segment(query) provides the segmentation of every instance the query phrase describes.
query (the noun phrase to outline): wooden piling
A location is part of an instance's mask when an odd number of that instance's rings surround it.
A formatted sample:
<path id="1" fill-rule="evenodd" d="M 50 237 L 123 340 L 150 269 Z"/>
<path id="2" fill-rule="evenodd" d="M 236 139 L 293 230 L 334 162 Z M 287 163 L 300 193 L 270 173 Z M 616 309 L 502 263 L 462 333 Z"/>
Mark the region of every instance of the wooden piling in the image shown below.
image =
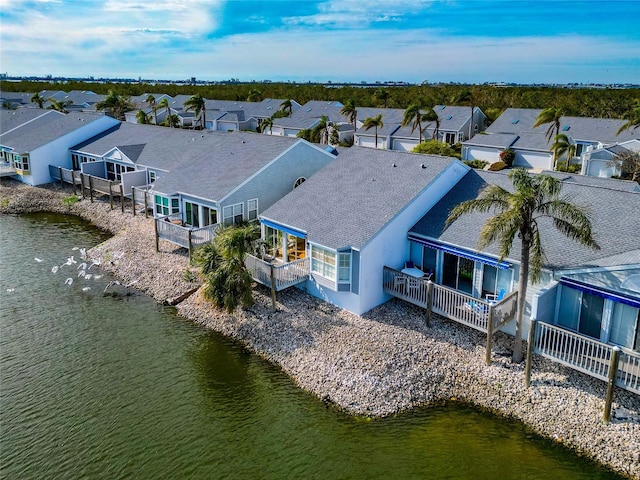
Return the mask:
<path id="1" fill-rule="evenodd" d="M 136 216 L 135 201 L 135 187 L 133 186 L 131 187 L 132 201 L 132 206 L 133 214 L 134 218 Z"/>
<path id="2" fill-rule="evenodd" d="M 429 327 L 431 326 L 432 307 L 433 301 L 433 282 L 430 280 L 428 280 L 427 285 L 427 306 L 426 304 L 427 311 L 426 322 L 426 326 Z"/>
<path id="3" fill-rule="evenodd" d="M 611 357 L 609 367 L 606 397 L 605 402 L 603 419 L 606 424 L 610 421 L 611 409 L 618 367 L 620 348 L 616 346 L 612 348 Z"/>
<path id="4" fill-rule="evenodd" d="M 154 218 L 154 222 L 155 238 L 155 242 L 156 252 L 159 252 L 159 243 L 158 224 L 157 226 L 158 219 Z"/>
<path id="5" fill-rule="evenodd" d="M 272 311 L 275 312 L 277 308 L 276 307 L 276 293 L 275 280 L 274 265 L 270 263 L 270 275 L 271 293 L 272 307 Z"/>
<path id="6" fill-rule="evenodd" d="M 93 178 L 90 174 L 89 177 L 89 183 L 90 197 L 90 201 L 92 204 L 94 200 L 93 195 Z"/>
<path id="7" fill-rule="evenodd" d="M 112 186 L 112 182 L 109 182 L 109 193 L 110 209 L 113 210 L 113 197 Z"/>
<path id="8" fill-rule="evenodd" d="M 532 357 L 534 345 L 535 335 L 535 330 L 537 323 L 536 319 L 532 318 L 530 324 L 530 329 L 528 335 L 528 339 L 526 359 L 525 372 L 525 385 L 528 389 L 530 386 L 530 381 L 532 365 Z"/>
<path id="9" fill-rule="evenodd" d="M 493 313 L 493 307 L 490 306 L 487 318 L 487 336 L 486 343 L 485 362 L 487 366 L 491 365 L 491 359 L 492 337 L 492 327 L 493 321 L 492 323 Z"/>

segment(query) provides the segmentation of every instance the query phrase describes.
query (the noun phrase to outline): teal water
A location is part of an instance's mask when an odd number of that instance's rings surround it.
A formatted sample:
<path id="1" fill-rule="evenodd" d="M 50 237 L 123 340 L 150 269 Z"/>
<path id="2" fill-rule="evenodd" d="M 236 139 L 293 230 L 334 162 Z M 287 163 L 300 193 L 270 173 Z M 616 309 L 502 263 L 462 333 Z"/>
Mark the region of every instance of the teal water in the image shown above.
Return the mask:
<path id="1" fill-rule="evenodd" d="M 160 306 L 144 295 L 106 296 L 102 292 L 112 278 L 93 267 L 90 279 L 78 277 L 79 248 L 88 248 L 105 239 L 105 235 L 74 218 L 47 214 L 0 217 L 0 479 L 176 479 L 183 478 L 250 479 L 372 479 L 376 478 L 495 479 L 596 479 L 619 478 L 562 448 L 528 433 L 520 424 L 497 418 L 464 406 L 434 407 L 380 420 L 358 419 L 338 412 L 297 388 L 280 370 L 226 339 L 178 317 L 173 308 Z M 63 265 L 72 254 L 78 264 Z"/>

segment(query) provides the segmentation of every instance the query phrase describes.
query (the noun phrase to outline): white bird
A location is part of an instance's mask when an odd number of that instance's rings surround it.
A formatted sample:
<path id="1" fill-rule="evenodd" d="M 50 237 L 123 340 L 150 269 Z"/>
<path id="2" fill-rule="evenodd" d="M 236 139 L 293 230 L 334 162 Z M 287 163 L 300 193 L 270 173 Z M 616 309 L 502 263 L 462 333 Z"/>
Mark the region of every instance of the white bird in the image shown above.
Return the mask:
<path id="1" fill-rule="evenodd" d="M 78 273 L 78 277 L 84 277 L 86 274 L 85 270 L 80 270 Z"/>
<path id="2" fill-rule="evenodd" d="M 94 260 L 92 260 L 92 263 L 88 266 L 87 270 L 91 269 L 94 265 L 99 266 L 101 265 L 100 261 Z"/>
<path id="3" fill-rule="evenodd" d="M 70 264 L 77 263 L 77 261 L 75 260 L 73 255 L 71 256 L 67 259 L 67 264 L 72 265 Z"/>
<path id="4" fill-rule="evenodd" d="M 69 277 L 65 281 L 65 285 L 69 285 L 68 286 L 72 285 L 73 281 L 73 279 Z"/>
<path id="5" fill-rule="evenodd" d="M 86 287 L 82 288 L 82 291 L 90 291 L 91 289 L 91 287 Z"/>
<path id="6" fill-rule="evenodd" d="M 79 249 L 80 253 L 80 257 L 83 259 L 86 259 L 86 250 L 85 248 L 81 248 Z"/>
<path id="7" fill-rule="evenodd" d="M 42 260 L 44 259 L 37 258 L 39 257 L 35 257 L 34 260 L 39 263 L 44 261 Z"/>
<path id="8" fill-rule="evenodd" d="M 16 290 L 14 288 L 10 288 L 8 289 L 7 290 L 8 293 L 12 293 Z"/>
<path id="9" fill-rule="evenodd" d="M 88 280 L 92 277 L 92 274 L 85 274 L 84 277 L 87 281 Z"/>
<path id="10" fill-rule="evenodd" d="M 102 275 L 94 275 L 94 280 L 98 280 L 102 278 L 104 276 Z M 88 276 L 84 277 L 86 278 L 90 277 Z"/>
<path id="11" fill-rule="evenodd" d="M 76 251 L 80 248 L 78 247 L 73 247 L 72 250 L 74 251 Z"/>
<path id="12" fill-rule="evenodd" d="M 51 272 L 55 274 L 55 272 L 56 274 L 59 268 L 58 266 L 53 266 L 51 270 Z"/>
<path id="13" fill-rule="evenodd" d="M 78 265 L 77 269 L 81 269 L 85 270 L 87 268 L 87 264 L 84 262 Z"/>

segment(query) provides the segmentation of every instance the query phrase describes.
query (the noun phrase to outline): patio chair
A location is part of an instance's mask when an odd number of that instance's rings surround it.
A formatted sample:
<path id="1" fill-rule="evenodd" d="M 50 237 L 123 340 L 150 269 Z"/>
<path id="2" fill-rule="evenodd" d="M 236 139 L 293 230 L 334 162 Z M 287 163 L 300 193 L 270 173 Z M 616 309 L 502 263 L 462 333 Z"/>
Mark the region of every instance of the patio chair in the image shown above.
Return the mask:
<path id="1" fill-rule="evenodd" d="M 393 283 L 393 287 L 395 291 L 405 292 L 407 284 L 407 278 L 404 276 L 394 276 Z"/>
<path id="2" fill-rule="evenodd" d="M 465 303 L 464 307 L 469 310 L 470 310 L 477 315 L 481 317 L 486 317 L 489 312 L 489 306 L 481 302 L 475 301 L 470 301 Z"/>
<path id="3" fill-rule="evenodd" d="M 414 268 L 415 266 L 413 262 L 411 261 L 406 261 L 404 267 L 405 268 Z"/>
<path id="4" fill-rule="evenodd" d="M 408 282 L 407 287 L 409 293 L 420 289 L 420 287 L 421 279 L 416 278 L 411 276 L 407 277 Z"/>
<path id="5" fill-rule="evenodd" d="M 486 300 L 490 303 L 496 303 L 500 301 L 504 298 L 505 294 L 505 289 L 500 289 L 500 291 L 496 294 L 488 294 L 485 296 Z"/>

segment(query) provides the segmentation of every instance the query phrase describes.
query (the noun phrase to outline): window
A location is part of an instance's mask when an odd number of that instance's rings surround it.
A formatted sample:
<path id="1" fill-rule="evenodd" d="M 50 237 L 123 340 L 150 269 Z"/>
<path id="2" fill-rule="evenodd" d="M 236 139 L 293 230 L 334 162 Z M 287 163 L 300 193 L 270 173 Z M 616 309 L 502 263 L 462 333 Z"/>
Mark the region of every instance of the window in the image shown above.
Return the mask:
<path id="1" fill-rule="evenodd" d="M 302 177 L 300 177 L 295 181 L 294 185 L 294 189 L 296 188 L 306 181 L 306 178 Z"/>
<path id="2" fill-rule="evenodd" d="M 481 293 L 483 298 L 488 294 L 496 295 L 500 290 L 504 290 L 506 293 L 511 292 L 512 288 L 513 269 L 504 269 L 493 266 L 487 264 L 483 264 L 482 292 Z"/>
<path id="3" fill-rule="evenodd" d="M 350 252 L 346 253 L 338 253 L 338 283 L 350 283 L 351 277 L 351 256 Z"/>
<path id="4" fill-rule="evenodd" d="M 265 225 L 265 233 L 266 253 L 271 256 L 277 258 L 281 258 L 282 252 L 281 253 L 282 243 L 282 231 L 273 228 Z"/>
<path id="5" fill-rule="evenodd" d="M 468 259 L 444 252 L 443 265 L 442 271 L 443 275 L 442 281 L 443 285 L 447 286 L 471 295 L 472 293 L 472 289 L 474 265 L 474 261 Z"/>
<path id="6" fill-rule="evenodd" d="M 288 261 L 293 261 L 302 258 L 306 257 L 306 242 L 305 238 L 295 236 L 290 234 L 286 234 L 287 244 L 287 257 Z"/>
<path id="7" fill-rule="evenodd" d="M 111 162 L 106 162 L 107 179 L 114 181 L 120 181 L 122 173 L 130 172 L 135 170 L 135 168 L 129 166 L 125 166 Z"/>
<path id="8" fill-rule="evenodd" d="M 190 226 L 197 228 L 200 226 L 199 217 L 199 208 L 197 204 L 190 202 L 185 202 L 185 223 Z"/>
<path id="9" fill-rule="evenodd" d="M 208 207 L 203 207 L 203 213 L 204 225 L 206 226 L 210 225 L 214 225 L 218 223 L 217 218 L 217 210 L 213 209 L 211 209 Z"/>
<path id="10" fill-rule="evenodd" d="M 609 339 L 610 342 L 631 349 L 633 349 L 640 352 L 640 309 L 622 303 L 614 302 L 611 323 L 611 327 Z"/>
<path id="11" fill-rule="evenodd" d="M 247 201 L 247 211 L 248 209 L 247 216 L 248 220 L 253 220 L 257 219 L 258 207 L 258 199 L 252 199 Z"/>
<path id="12" fill-rule="evenodd" d="M 558 324 L 567 328 L 596 339 L 600 339 L 602 319 L 603 318 L 604 298 L 591 294 L 566 287 L 562 287 L 558 317 Z"/>
<path id="13" fill-rule="evenodd" d="M 449 132 L 445 133 L 445 142 L 449 144 L 454 144 L 456 141 L 456 134 L 454 133 Z"/>
<path id="14" fill-rule="evenodd" d="M 152 183 L 156 180 L 157 176 L 156 177 L 156 172 L 152 171 L 148 171 L 148 180 L 150 184 Z"/>
<path id="15" fill-rule="evenodd" d="M 179 200 L 176 198 L 172 198 L 164 197 L 159 195 L 155 195 L 155 200 L 156 212 L 158 215 L 165 216 L 175 213 L 179 212 Z M 171 208 L 168 206 L 171 205 Z"/>
<path id="16" fill-rule="evenodd" d="M 243 219 L 243 203 L 223 207 L 223 224 L 228 225 L 235 224 L 241 222 Z"/>
<path id="17" fill-rule="evenodd" d="M 336 276 L 336 253 L 320 247 L 314 246 L 312 249 L 312 256 L 311 269 L 313 273 L 316 273 L 328 279 L 335 280 Z"/>
<path id="18" fill-rule="evenodd" d="M 30 170 L 29 165 L 29 158 L 28 154 L 19 155 L 14 153 L 13 158 L 13 164 L 15 169 L 18 170 L 22 170 L 23 172 L 27 172 Z"/>

